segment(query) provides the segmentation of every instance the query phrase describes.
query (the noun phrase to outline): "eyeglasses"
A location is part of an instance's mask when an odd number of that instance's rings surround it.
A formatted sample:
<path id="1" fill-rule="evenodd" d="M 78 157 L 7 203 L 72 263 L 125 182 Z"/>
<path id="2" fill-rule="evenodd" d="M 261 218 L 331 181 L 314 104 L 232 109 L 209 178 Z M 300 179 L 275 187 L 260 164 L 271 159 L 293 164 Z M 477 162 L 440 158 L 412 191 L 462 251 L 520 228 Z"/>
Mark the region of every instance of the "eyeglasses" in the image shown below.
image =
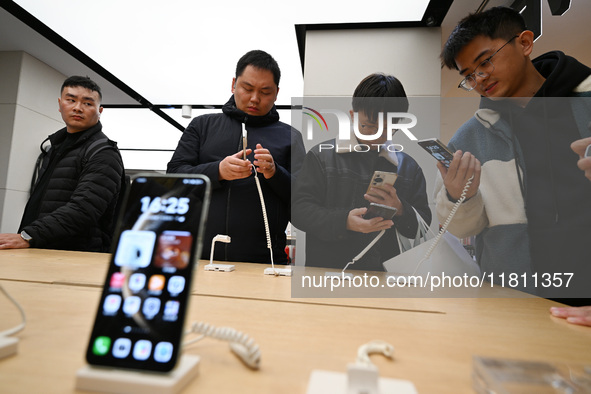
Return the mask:
<path id="1" fill-rule="evenodd" d="M 458 87 L 463 89 L 467 91 L 471 91 L 477 86 L 476 77 L 485 78 L 489 76 L 494 70 L 494 65 L 491 60 L 497 53 L 513 40 L 520 36 L 515 35 L 496 51 L 490 56 L 484 60 L 475 68 L 474 72 L 465 77 L 459 84 Z"/>

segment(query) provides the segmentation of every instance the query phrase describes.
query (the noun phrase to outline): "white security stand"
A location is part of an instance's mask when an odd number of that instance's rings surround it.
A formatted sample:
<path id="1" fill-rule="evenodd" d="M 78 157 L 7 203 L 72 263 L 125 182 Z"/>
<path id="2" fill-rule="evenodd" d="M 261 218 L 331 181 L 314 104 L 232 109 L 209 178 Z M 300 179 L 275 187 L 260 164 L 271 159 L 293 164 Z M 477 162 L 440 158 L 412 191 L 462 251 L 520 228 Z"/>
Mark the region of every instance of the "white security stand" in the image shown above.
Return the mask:
<path id="1" fill-rule="evenodd" d="M 10 356 L 17 353 L 18 338 L 6 336 L 0 336 L 0 359 Z"/>
<path id="2" fill-rule="evenodd" d="M 307 390 L 307 394 L 323 394 L 327 393 L 344 394 L 356 393 L 381 394 L 393 393 L 402 394 L 416 394 L 418 393 L 413 383 L 409 381 L 382 377 L 377 379 L 377 386 L 373 390 L 366 387 L 362 390 L 357 390 L 360 388 L 353 386 L 348 378 L 347 374 L 338 372 L 319 370 L 313 370 L 311 374 Z"/>
<path id="3" fill-rule="evenodd" d="M 407 394 L 417 394 L 416 388 L 412 382 L 405 380 L 386 378 L 384 377 L 380 378 L 378 368 L 373 364 L 369 358 L 369 354 L 380 353 L 386 357 L 392 359 L 394 352 L 394 347 L 388 343 L 380 340 L 375 340 L 359 347 L 356 362 L 347 364 L 347 373 L 319 370 L 313 370 L 311 374 L 308 386 L 307 394 L 321 394 L 329 392 L 337 394 L 384 394 L 388 393 Z"/>
<path id="4" fill-rule="evenodd" d="M 269 267 L 264 270 L 264 274 L 266 275 L 285 276 L 291 277 L 292 276 L 292 272 L 291 268 L 277 268 Z"/>
<path id="5" fill-rule="evenodd" d="M 218 241 L 226 243 L 231 243 L 231 237 L 227 235 L 217 234 L 212 240 L 210 258 L 209 264 L 205 265 L 204 270 L 207 271 L 229 272 L 234 271 L 236 265 L 228 264 L 214 264 L 213 261 L 215 242 Z"/>
<path id="6" fill-rule="evenodd" d="M 229 264 L 217 264 L 211 263 L 204 266 L 204 270 L 207 271 L 212 271 L 229 272 L 234 271 L 235 267 L 235 265 Z"/>
<path id="7" fill-rule="evenodd" d="M 200 357 L 196 355 L 183 355 L 180 360 L 178 365 L 169 373 L 161 373 L 101 368 L 88 365 L 79 369 L 76 374 L 76 389 L 81 390 L 92 391 L 115 394 L 133 394 L 137 393 L 148 394 L 173 394 L 177 393 L 185 387 L 198 373 L 198 368 Z"/>
<path id="8" fill-rule="evenodd" d="M 324 276 L 329 278 L 332 277 L 348 277 L 353 278 L 353 274 L 351 273 L 343 273 L 342 271 L 338 272 L 330 271 L 326 271 L 328 272 L 325 272 Z"/>

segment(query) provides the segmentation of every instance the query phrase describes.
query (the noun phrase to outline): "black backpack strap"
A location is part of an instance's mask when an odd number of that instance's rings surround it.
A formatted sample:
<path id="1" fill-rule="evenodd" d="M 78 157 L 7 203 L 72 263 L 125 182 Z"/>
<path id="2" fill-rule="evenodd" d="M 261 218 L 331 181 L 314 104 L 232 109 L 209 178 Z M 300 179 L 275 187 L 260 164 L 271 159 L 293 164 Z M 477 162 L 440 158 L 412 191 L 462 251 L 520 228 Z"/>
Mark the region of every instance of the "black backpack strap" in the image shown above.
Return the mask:
<path id="1" fill-rule="evenodd" d="M 41 174 L 43 162 L 48 153 L 51 148 L 51 144 L 43 145 L 50 140 L 48 136 L 40 145 L 41 152 L 38 157 L 36 161 L 31 181 L 30 190 L 31 194 Z"/>
<path id="2" fill-rule="evenodd" d="M 120 153 L 117 148 L 117 143 L 111 140 L 106 137 L 99 139 L 88 145 L 83 156 L 82 161 L 83 168 L 89 160 L 95 155 L 101 151 L 105 149 L 114 149 L 120 156 Z"/>
<path id="3" fill-rule="evenodd" d="M 96 154 L 105 149 L 114 149 L 122 160 L 121 154 L 117 148 L 117 143 L 105 137 L 100 138 L 92 143 L 86 148 L 82 161 L 82 167 L 84 167 L 89 160 Z M 126 174 L 124 167 L 123 172 L 121 177 L 119 194 L 118 195 L 114 211 L 115 215 L 109 233 L 113 234 L 116 228 L 117 221 L 122 204 L 127 191 L 131 183 L 130 176 Z"/>

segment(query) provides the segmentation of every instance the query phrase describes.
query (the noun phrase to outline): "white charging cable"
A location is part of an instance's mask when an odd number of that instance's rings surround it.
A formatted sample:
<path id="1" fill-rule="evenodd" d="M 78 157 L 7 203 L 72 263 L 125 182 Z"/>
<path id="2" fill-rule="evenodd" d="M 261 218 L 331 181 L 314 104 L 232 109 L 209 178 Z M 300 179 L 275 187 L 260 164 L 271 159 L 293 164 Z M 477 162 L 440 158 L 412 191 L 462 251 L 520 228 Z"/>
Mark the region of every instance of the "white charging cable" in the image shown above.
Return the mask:
<path id="1" fill-rule="evenodd" d="M 266 236 L 267 246 L 270 252 L 270 254 L 272 269 L 275 270 L 273 256 L 272 243 L 270 233 L 270 231 L 264 198 L 261 186 L 257 174 L 256 170 L 254 176 L 261 204 L 262 211 L 264 222 Z"/>
<path id="2" fill-rule="evenodd" d="M 271 238 L 270 231 L 264 198 L 257 171 L 253 168 L 255 182 L 257 187 L 258 192 L 261 205 L 263 218 L 264 222 L 265 231 L 267 246 L 270 252 L 271 265 L 271 269 L 277 277 L 279 273 L 277 269 L 275 269 L 273 255 L 272 242 Z M 246 141 L 247 132 L 246 130 L 245 123 L 242 123 L 242 128 L 243 142 Z M 244 143 L 243 150 L 246 151 L 246 146 Z"/>
<path id="3" fill-rule="evenodd" d="M 24 329 L 26 325 L 26 315 L 23 308 L 21 306 L 4 288 L 0 283 L 0 291 L 16 306 L 19 311 L 21 316 L 21 320 L 22 320 L 20 324 L 10 329 L 0 332 L 0 337 L 13 335 Z"/>
<path id="4" fill-rule="evenodd" d="M 422 260 L 418 263 L 412 275 L 413 276 L 416 274 L 423 262 L 427 260 L 431 255 L 437 245 L 446 231 L 448 226 L 455 215 L 461 204 L 465 201 L 467 192 L 473 180 L 474 176 L 472 175 L 468 180 L 465 185 L 462 192 L 460 197 L 454 205 L 448 217 L 442 226 L 438 234 L 434 239 L 424 256 Z"/>
<path id="5" fill-rule="evenodd" d="M 230 342 L 230 347 L 234 354 L 238 356 L 245 365 L 252 369 L 259 369 L 261 355 L 259 347 L 249 336 L 230 327 L 218 327 L 202 322 L 197 322 L 192 325 L 190 330 L 186 332 L 186 335 L 191 334 L 201 334 L 198 338 L 183 342 L 184 347 L 199 341 L 206 337 L 209 337 Z"/>
<path id="6" fill-rule="evenodd" d="M 342 272 L 343 274 L 348 267 L 348 266 L 353 264 L 364 256 L 378 241 L 384 234 L 386 230 L 381 230 L 379 234 L 363 249 L 360 253 L 351 260 L 351 262 L 347 263 L 345 267 L 343 268 Z"/>

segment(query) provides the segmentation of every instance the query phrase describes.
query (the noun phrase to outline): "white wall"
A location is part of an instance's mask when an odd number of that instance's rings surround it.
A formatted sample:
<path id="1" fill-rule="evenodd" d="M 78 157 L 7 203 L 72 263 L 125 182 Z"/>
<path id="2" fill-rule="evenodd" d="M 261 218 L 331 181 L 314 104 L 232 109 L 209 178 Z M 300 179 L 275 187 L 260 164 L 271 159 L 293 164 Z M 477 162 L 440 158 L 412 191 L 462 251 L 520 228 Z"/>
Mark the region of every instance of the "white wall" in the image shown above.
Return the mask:
<path id="1" fill-rule="evenodd" d="M 396 76 L 403 84 L 408 96 L 440 96 L 440 63 L 438 58 L 441 47 L 441 33 L 439 28 L 387 28 L 379 29 L 317 31 L 308 31 L 306 35 L 306 45 L 304 75 L 304 96 L 351 96 L 358 83 L 366 76 L 374 72 L 382 72 Z"/>
<path id="2" fill-rule="evenodd" d="M 64 126 L 59 113 L 57 100 L 61 85 L 66 77 L 40 61 L 24 52 L 0 52 L 0 76 L 3 87 L 0 91 L 0 232 L 16 232 L 27 200 L 35 161 L 40 152 L 39 145 L 47 136 Z"/>

